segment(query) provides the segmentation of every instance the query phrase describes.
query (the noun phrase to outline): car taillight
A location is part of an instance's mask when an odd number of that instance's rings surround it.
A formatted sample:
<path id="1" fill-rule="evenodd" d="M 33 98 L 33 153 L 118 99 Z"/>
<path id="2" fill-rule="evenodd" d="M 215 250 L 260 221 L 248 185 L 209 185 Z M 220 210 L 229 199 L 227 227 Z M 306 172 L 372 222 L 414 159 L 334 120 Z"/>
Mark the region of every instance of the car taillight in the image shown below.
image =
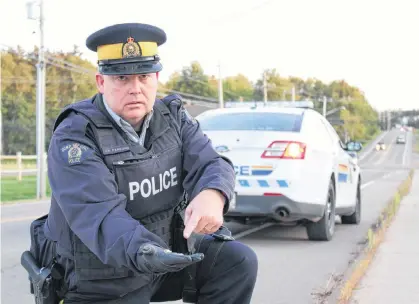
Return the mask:
<path id="1" fill-rule="evenodd" d="M 270 193 L 265 193 L 262 195 L 267 196 L 282 196 L 282 194 L 280 193 L 276 193 L 268 192 Z"/>
<path id="2" fill-rule="evenodd" d="M 273 141 L 268 147 L 261 156 L 263 158 L 268 158 L 289 159 L 304 159 L 306 150 L 306 144 L 300 142 L 290 141 Z"/>

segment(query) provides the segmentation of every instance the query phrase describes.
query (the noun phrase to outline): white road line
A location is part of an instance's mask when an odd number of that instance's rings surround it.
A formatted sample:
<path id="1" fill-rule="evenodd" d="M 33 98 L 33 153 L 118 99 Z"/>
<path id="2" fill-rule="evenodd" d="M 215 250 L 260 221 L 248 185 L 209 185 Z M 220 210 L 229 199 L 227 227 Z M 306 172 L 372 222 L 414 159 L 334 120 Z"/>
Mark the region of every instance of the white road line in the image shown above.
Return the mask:
<path id="1" fill-rule="evenodd" d="M 262 225 L 239 233 L 233 236 L 236 239 L 242 238 L 248 235 L 253 233 L 275 225 L 275 223 L 267 223 Z M 371 180 L 373 181 L 370 181 L 361 185 L 361 189 L 363 189 L 375 183 L 376 180 Z M 386 174 L 389 175 L 391 174 Z"/>
<path id="2" fill-rule="evenodd" d="M 388 134 L 388 131 L 385 131 L 377 138 L 372 142 L 370 148 L 363 153 L 359 156 L 359 161 L 360 161 L 370 154 L 375 148 L 376 144 L 383 138 Z"/>
<path id="3" fill-rule="evenodd" d="M 267 223 L 260 226 L 247 230 L 246 230 L 235 235 L 234 236 L 235 239 L 238 239 L 253 233 L 264 229 L 270 227 L 274 225 L 276 225 L 276 223 Z M 396 172 L 392 172 L 385 175 L 377 179 L 373 180 L 372 180 L 361 185 L 361 189 L 367 188 L 368 187 L 372 185 L 377 181 L 381 179 L 385 179 L 389 177 L 394 174 L 400 174 L 401 172 L 402 171 L 398 171 Z"/>
<path id="4" fill-rule="evenodd" d="M 247 230 L 246 230 L 235 235 L 232 236 L 236 239 L 239 239 L 250 234 L 261 230 L 269 227 L 275 225 L 275 223 L 267 223 L 260 226 Z"/>
<path id="5" fill-rule="evenodd" d="M 244 237 L 248 235 L 264 229 L 273 226 L 277 224 L 275 223 L 267 223 L 260 226 L 254 227 L 254 228 L 243 231 L 233 236 L 235 239 L 239 239 Z M 22 221 L 37 218 L 35 217 L 23 217 L 21 218 L 12 218 L 8 219 L 8 218 L 0 220 L 0 223 L 14 222 L 18 221 Z M 363 189 L 375 183 L 376 181 L 377 180 L 372 180 L 368 182 L 361 185 L 361 189 Z M 390 177 L 389 176 L 394 173 L 389 173 L 378 179 Z M 40 201 L 42 202 L 37 202 L 34 204 L 44 204 L 50 201 Z M 25 205 L 23 204 L 18 204 L 21 205 Z M 399 173 L 401 172 L 396 172 Z"/>
<path id="6" fill-rule="evenodd" d="M 243 237 L 253 233 L 275 225 L 275 223 L 267 223 L 260 226 L 247 230 L 241 232 L 233 236 L 236 239 L 243 238 Z M 375 180 L 372 180 L 361 185 L 361 189 L 363 189 L 373 184 L 378 180 L 384 178 L 386 178 L 393 174 L 394 173 L 389 173 Z"/>
<path id="7" fill-rule="evenodd" d="M 405 166 L 407 161 L 406 161 L 408 153 L 407 152 L 410 147 L 410 145 L 412 141 L 410 137 L 411 133 L 412 132 L 408 132 L 406 135 L 406 141 L 403 155 L 402 164 L 404 166 Z"/>
<path id="8" fill-rule="evenodd" d="M 24 207 L 36 205 L 42 205 L 47 204 L 51 202 L 51 200 L 38 200 L 40 201 L 34 200 L 32 201 L 30 200 L 26 201 L 21 201 L 6 203 L 1 205 L 1 208 L 7 208 Z"/>
<path id="9" fill-rule="evenodd" d="M 389 177 L 389 176 L 393 174 L 391 173 L 389 173 L 385 175 L 381 178 L 385 179 Z"/>
<path id="10" fill-rule="evenodd" d="M 393 138 L 390 143 L 390 144 L 387 145 L 387 149 L 383 152 L 385 153 L 381 153 L 380 157 L 374 163 L 374 165 L 377 165 L 381 163 L 388 158 L 388 156 L 393 149 L 394 148 L 394 144 L 396 140 L 396 137 L 393 137 Z"/>
<path id="11" fill-rule="evenodd" d="M 373 181 L 370 181 L 361 185 L 361 189 L 363 189 L 375 183 L 375 180 L 371 180 Z"/>

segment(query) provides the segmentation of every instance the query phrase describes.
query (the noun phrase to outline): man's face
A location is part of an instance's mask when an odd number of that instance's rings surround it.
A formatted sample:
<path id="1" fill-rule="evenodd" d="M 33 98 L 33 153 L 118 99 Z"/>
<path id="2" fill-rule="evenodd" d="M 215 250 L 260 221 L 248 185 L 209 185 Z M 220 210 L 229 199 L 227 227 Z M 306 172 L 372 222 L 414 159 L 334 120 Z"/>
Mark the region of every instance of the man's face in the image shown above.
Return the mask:
<path id="1" fill-rule="evenodd" d="M 96 81 L 99 92 L 103 94 L 107 104 L 114 112 L 134 126 L 138 125 L 142 120 L 152 109 L 154 105 L 156 97 L 158 84 L 156 73 L 151 74 L 133 75 L 119 75 L 117 76 L 96 74 Z"/>

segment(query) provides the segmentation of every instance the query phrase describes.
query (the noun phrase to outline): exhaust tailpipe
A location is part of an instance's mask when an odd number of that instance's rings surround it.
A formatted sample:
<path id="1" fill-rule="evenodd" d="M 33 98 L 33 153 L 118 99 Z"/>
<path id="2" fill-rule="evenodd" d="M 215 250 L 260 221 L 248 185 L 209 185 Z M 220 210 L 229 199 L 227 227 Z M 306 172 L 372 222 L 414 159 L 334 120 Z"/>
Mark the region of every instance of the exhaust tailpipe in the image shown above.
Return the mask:
<path id="1" fill-rule="evenodd" d="M 281 207 L 279 208 L 275 211 L 275 215 L 276 214 L 278 219 L 281 220 L 285 219 L 289 217 L 289 212 L 285 207 Z"/>
<path id="2" fill-rule="evenodd" d="M 286 210 L 280 210 L 278 213 L 280 217 L 284 217 L 282 218 L 288 217 L 289 214 L 288 213 Z"/>

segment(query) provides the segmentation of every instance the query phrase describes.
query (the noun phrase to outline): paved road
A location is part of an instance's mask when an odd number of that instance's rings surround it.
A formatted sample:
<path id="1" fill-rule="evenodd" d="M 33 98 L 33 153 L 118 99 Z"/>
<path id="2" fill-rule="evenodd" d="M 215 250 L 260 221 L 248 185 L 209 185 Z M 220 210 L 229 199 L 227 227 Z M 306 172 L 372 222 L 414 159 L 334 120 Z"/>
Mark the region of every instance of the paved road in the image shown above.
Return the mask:
<path id="1" fill-rule="evenodd" d="M 363 204 L 362 209 L 363 217 L 362 222 L 359 226 L 337 225 L 334 239 L 330 242 L 316 242 L 308 241 L 304 227 L 284 227 L 272 226 L 252 233 L 242 237 L 241 241 L 252 247 L 259 256 L 259 275 L 252 303 L 261 304 L 276 304 L 285 303 L 296 304 L 319 303 L 318 298 L 315 294 L 324 292 L 328 282 L 332 275 L 340 274 L 345 271 L 360 241 L 362 241 L 368 229 L 378 216 L 380 211 L 395 191 L 400 183 L 408 175 L 408 168 L 411 164 L 411 134 L 408 135 L 408 143 L 404 145 L 396 145 L 395 140 L 400 131 L 394 130 L 386 134 L 383 139 L 388 146 L 388 150 L 379 152 L 373 151 L 362 159 L 360 164 L 363 170 Z M 44 214 L 50 205 L 47 201 L 27 204 L 19 204 L 11 206 L 2 206 L 1 230 L 2 242 L 2 285 L 1 302 L 6 304 L 13 303 L 28 304 L 34 302 L 28 291 L 27 277 L 19 262 L 21 252 L 27 248 L 29 243 L 28 228 L 31 220 L 35 217 Z M 255 227 L 243 226 L 235 224 L 230 226 L 234 234 L 245 235 L 242 232 Z"/>

